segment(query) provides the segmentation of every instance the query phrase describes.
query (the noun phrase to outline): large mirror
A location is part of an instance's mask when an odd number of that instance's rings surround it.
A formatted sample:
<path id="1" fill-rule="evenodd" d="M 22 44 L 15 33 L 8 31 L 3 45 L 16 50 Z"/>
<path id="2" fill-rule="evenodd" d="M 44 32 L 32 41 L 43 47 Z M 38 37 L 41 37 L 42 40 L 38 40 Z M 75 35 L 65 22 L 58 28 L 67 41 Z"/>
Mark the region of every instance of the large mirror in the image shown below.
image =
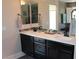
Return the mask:
<path id="1" fill-rule="evenodd" d="M 76 29 L 75 31 L 76 28 L 73 26 L 75 26 L 75 22 L 77 21 L 71 21 L 75 18 L 71 18 L 75 16 L 71 15 L 75 13 L 73 12 L 72 14 L 72 10 L 75 9 L 76 9 L 76 2 L 71 1 L 59 0 L 20 0 L 21 2 L 21 15 L 23 16 L 21 16 L 23 20 L 22 20 L 24 24 L 27 24 L 31 22 L 32 23 L 37 23 L 38 21 L 39 25 L 40 26 L 45 29 L 50 29 L 60 31 L 64 32 L 62 31 L 66 31 L 70 32 L 71 35 L 72 33 L 72 31 L 75 36 L 75 33 Z"/>
<path id="2" fill-rule="evenodd" d="M 29 0 L 20 0 L 21 8 L 21 15 L 22 23 L 24 24 L 37 23 L 38 21 L 38 4 L 36 3 L 34 3 Z"/>

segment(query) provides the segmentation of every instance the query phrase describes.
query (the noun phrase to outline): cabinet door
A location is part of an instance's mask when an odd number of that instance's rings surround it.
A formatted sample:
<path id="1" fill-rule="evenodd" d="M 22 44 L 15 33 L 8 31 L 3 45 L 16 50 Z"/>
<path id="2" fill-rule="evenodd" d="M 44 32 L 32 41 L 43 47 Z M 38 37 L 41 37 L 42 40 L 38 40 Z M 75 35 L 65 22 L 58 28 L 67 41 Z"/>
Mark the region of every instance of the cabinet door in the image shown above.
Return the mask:
<path id="1" fill-rule="evenodd" d="M 48 59 L 58 59 L 58 49 L 56 47 L 50 46 L 46 48 L 48 48 L 48 50 L 47 55 Z"/>
<path id="2" fill-rule="evenodd" d="M 68 51 L 61 49 L 59 56 L 59 59 L 73 59 L 73 54 Z"/>
<path id="3" fill-rule="evenodd" d="M 74 46 L 69 44 L 61 43 L 60 44 L 60 48 L 59 55 L 59 59 L 73 59 L 74 55 Z"/>
<path id="4" fill-rule="evenodd" d="M 33 52 L 33 37 L 27 35 L 21 34 L 21 39 L 22 51 L 27 54 L 32 56 Z"/>
<path id="5" fill-rule="evenodd" d="M 59 54 L 58 56 L 59 52 L 59 43 L 58 42 L 50 41 L 47 40 L 47 55 L 48 59 L 58 59 L 58 58 Z"/>

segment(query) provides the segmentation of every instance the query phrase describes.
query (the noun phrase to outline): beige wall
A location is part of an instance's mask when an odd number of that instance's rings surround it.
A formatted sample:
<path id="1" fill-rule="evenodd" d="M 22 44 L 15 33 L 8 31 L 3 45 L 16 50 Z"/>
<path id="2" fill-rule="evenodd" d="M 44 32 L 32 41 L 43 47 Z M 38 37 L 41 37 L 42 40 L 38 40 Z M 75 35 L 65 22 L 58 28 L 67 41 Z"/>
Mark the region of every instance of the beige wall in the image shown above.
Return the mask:
<path id="1" fill-rule="evenodd" d="M 2 54 L 3 56 L 2 57 L 4 58 L 17 53 L 21 51 L 20 42 L 20 41 L 17 34 L 18 34 L 17 28 L 16 27 L 17 13 L 21 12 L 20 11 L 19 6 L 19 0 L 3 0 L 3 7 L 2 5 L 3 12 L 2 10 L 3 13 L 2 14 L 3 18 L 2 16 L 3 20 L 2 18 L 3 24 L 3 29 L 2 36 L 3 34 L 2 39 L 3 37 L 2 42 Z"/>

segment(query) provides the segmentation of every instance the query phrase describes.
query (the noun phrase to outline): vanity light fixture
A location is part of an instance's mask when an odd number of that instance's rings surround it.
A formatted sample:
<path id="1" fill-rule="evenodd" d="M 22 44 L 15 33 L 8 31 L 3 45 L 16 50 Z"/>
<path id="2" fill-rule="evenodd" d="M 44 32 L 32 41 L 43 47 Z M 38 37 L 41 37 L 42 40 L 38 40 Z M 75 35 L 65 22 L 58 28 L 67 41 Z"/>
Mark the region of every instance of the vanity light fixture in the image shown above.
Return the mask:
<path id="1" fill-rule="evenodd" d="M 21 5 L 25 5 L 25 1 L 23 0 L 21 0 Z"/>

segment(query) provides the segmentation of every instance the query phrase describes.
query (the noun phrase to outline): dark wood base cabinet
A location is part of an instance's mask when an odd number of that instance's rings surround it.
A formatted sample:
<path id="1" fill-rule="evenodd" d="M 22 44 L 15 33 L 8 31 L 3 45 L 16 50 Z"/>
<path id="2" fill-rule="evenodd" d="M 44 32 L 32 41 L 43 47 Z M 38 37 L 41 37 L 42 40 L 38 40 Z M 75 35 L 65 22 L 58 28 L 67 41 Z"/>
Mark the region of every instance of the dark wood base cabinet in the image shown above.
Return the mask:
<path id="1" fill-rule="evenodd" d="M 54 47 L 48 47 L 48 52 L 47 56 L 49 57 L 46 58 L 51 59 L 58 59 L 58 49 L 57 49 Z"/>
<path id="2" fill-rule="evenodd" d="M 72 45 L 62 43 L 51 41 L 47 41 L 47 53 L 48 59 L 73 59 L 74 57 L 74 46 Z"/>
<path id="3" fill-rule="evenodd" d="M 61 50 L 60 53 L 59 58 L 62 59 L 73 59 L 73 54 L 70 53 L 64 50 Z"/>
<path id="4" fill-rule="evenodd" d="M 60 47 L 59 54 L 59 58 L 62 59 L 74 59 L 74 46 L 72 45 L 65 44 L 61 44 Z"/>
<path id="5" fill-rule="evenodd" d="M 33 38 L 32 36 L 28 36 L 28 35 L 21 34 L 21 43 L 22 51 L 28 55 L 31 56 L 33 56 L 34 49 Z"/>
<path id="6" fill-rule="evenodd" d="M 34 57 L 36 59 L 74 59 L 74 45 L 67 44 L 53 41 L 50 41 L 46 39 L 46 40 L 41 38 L 33 37 L 28 35 L 20 34 L 21 38 L 21 41 L 22 51 L 28 55 Z"/>

